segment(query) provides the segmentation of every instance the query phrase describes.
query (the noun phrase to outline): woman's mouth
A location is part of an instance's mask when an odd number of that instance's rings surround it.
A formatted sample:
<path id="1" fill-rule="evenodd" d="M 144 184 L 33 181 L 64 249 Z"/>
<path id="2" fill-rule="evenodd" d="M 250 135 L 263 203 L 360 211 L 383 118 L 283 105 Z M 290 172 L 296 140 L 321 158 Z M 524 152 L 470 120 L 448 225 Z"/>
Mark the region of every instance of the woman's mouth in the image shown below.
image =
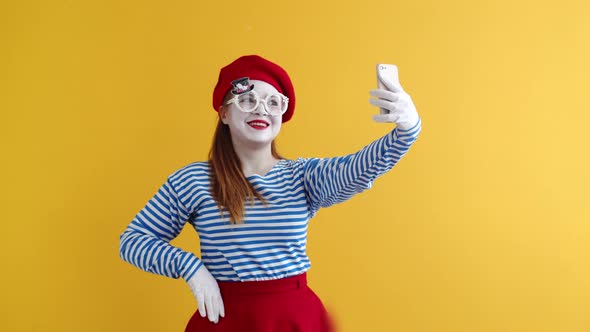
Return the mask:
<path id="1" fill-rule="evenodd" d="M 246 123 L 254 129 L 261 130 L 265 129 L 270 126 L 268 125 L 270 124 L 265 121 L 261 120 L 254 120 Z"/>

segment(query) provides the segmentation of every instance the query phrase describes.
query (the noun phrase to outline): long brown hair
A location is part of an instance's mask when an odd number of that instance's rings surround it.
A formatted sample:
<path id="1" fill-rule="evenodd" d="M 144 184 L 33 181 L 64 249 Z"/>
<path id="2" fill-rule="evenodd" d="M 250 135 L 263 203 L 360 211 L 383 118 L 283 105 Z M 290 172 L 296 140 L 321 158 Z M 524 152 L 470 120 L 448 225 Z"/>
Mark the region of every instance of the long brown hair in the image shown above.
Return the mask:
<path id="1" fill-rule="evenodd" d="M 241 167 L 241 162 L 233 147 L 229 127 L 223 123 L 219 117 L 211 148 L 209 152 L 210 178 L 211 189 L 213 197 L 217 203 L 220 212 L 223 217 L 223 206 L 229 211 L 231 224 L 238 224 L 243 222 L 246 201 L 249 200 L 253 206 L 256 198 L 266 205 L 266 200 L 256 190 L 246 178 Z M 271 144 L 271 152 L 273 156 L 278 159 L 284 159 L 276 150 L 274 139 Z"/>

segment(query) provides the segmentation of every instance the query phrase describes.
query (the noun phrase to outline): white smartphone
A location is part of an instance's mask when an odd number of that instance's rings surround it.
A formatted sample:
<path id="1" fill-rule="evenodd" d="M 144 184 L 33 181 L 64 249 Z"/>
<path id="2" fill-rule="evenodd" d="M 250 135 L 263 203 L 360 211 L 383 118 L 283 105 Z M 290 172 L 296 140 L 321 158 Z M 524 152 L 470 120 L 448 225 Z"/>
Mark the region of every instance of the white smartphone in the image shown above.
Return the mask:
<path id="1" fill-rule="evenodd" d="M 377 71 L 377 77 L 378 87 L 382 89 L 387 89 L 385 82 L 389 86 L 395 86 L 399 85 L 398 70 L 397 66 L 392 64 L 377 64 L 376 73 Z"/>
<path id="2" fill-rule="evenodd" d="M 398 73 L 397 66 L 390 64 L 377 64 L 376 68 L 377 84 L 379 89 L 391 90 L 386 86 L 396 86 L 398 81 Z M 389 111 L 380 107 L 380 114 L 388 114 Z"/>

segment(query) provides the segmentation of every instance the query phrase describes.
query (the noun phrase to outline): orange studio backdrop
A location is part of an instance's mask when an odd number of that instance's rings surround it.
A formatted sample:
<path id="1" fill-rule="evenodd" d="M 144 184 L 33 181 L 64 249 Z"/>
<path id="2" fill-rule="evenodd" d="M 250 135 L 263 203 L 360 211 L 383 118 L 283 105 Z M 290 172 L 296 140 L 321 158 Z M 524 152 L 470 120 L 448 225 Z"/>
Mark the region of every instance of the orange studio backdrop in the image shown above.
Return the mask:
<path id="1" fill-rule="evenodd" d="M 193 161 L 206 160 L 217 115 L 211 108 L 211 94 L 220 68 L 242 54 L 259 54 L 282 65 L 290 73 L 298 97 L 295 117 L 283 126 L 277 145 L 285 158 L 337 156 L 354 152 L 389 131 L 393 125 L 372 122 L 371 116 L 379 111 L 368 103 L 370 89 L 376 88 L 375 67 L 376 63 L 396 63 L 402 84 L 412 97 L 423 122 L 423 131 L 414 146 L 394 169 L 375 181 L 373 188 L 342 204 L 321 211 L 310 223 L 308 252 L 313 264 L 308 279 L 344 331 L 553 332 L 590 332 L 590 179 L 588 78 L 590 74 L 590 5 L 585 1 L 424 1 L 290 1 L 225 2 L 211 1 L 3 1 L 0 5 L 0 98 L 2 145 L 3 222 L 0 331 L 182 331 L 197 304 L 185 282 L 143 272 L 119 259 L 119 235 L 171 172 Z M 198 235 L 187 227 L 172 244 L 199 254 Z"/>

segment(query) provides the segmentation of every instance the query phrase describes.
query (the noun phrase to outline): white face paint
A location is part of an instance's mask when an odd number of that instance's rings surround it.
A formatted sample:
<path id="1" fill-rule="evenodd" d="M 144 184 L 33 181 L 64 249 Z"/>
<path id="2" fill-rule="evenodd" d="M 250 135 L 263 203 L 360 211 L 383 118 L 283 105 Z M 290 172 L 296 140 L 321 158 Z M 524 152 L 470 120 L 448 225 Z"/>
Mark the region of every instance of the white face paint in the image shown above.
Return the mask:
<path id="1" fill-rule="evenodd" d="M 281 129 L 282 119 L 281 115 L 275 116 L 271 116 L 266 110 L 264 105 L 261 101 L 257 109 L 249 113 L 241 112 L 234 103 L 224 106 L 225 111 L 222 115 L 222 123 L 228 125 L 232 136 L 232 140 L 235 145 L 239 144 L 249 146 L 263 146 L 271 143 L 276 137 Z M 261 98 L 265 98 L 270 94 L 279 92 L 273 86 L 263 81 L 255 80 L 250 80 L 254 85 L 254 90 Z"/>

